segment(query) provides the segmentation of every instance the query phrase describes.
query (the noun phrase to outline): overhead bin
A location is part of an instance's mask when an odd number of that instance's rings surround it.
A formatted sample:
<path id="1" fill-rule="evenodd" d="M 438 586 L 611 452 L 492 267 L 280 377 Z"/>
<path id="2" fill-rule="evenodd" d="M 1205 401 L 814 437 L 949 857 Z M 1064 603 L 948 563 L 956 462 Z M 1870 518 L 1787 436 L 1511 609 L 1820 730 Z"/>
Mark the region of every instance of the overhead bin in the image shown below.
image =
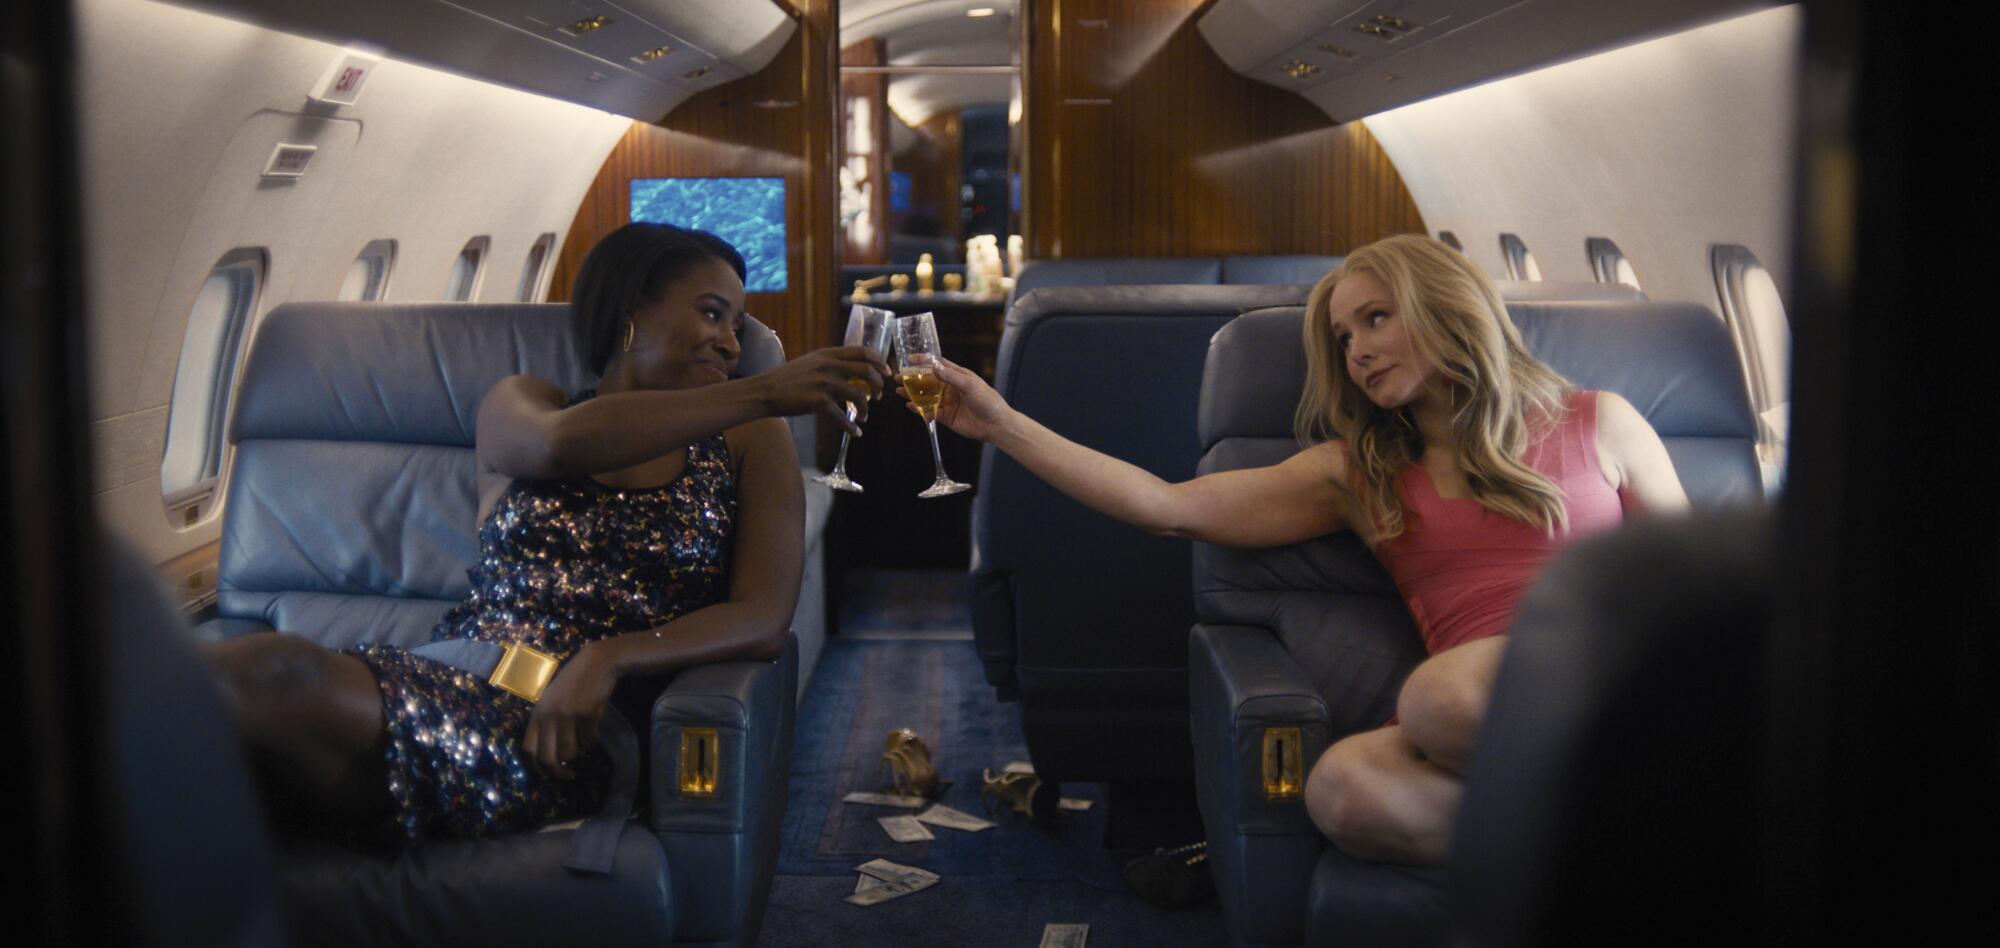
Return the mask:
<path id="1" fill-rule="evenodd" d="M 1218 0 L 1198 22 L 1198 28 L 1219 57 L 1235 71 L 1250 78 L 1302 94 L 1338 122 L 1358 118 L 1477 84 L 1780 4 L 1766 0 L 1686 0 L 1669 4 L 1634 0 Z"/>
<path id="2" fill-rule="evenodd" d="M 789 10 L 772 0 L 487 0 L 241 0 L 175 0 L 181 4 L 274 29 L 338 43 L 376 46 L 398 58 L 647 121 L 656 121 L 695 93 L 757 72 L 770 62 L 798 27 Z"/>

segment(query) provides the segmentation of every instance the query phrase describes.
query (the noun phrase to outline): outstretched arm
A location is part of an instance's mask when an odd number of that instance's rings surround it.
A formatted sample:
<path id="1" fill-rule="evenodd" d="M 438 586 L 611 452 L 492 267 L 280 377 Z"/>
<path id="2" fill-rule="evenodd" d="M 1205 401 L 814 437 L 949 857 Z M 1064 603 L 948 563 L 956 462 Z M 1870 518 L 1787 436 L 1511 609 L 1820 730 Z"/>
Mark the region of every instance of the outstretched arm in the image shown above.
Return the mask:
<path id="1" fill-rule="evenodd" d="M 1628 518 L 1686 512 L 1689 503 L 1662 441 L 1644 417 L 1627 400 L 1613 392 L 1603 391 L 1598 394 L 1597 433 L 1600 463 L 1611 475 L 1619 493 L 1622 507 Z"/>
<path id="2" fill-rule="evenodd" d="M 1051 485 L 1084 505 L 1148 531 L 1232 546 L 1255 547 L 1295 542 L 1345 528 L 1350 495 L 1345 488 L 1345 460 L 1335 444 L 1316 445 L 1275 466 L 1213 474 L 1174 484 L 1129 463 L 1072 442 L 1011 408 L 977 375 L 945 360 L 938 371 L 948 387 L 937 419 L 963 436 L 988 441 Z"/>
<path id="3" fill-rule="evenodd" d="M 763 417 L 819 412 L 858 434 L 858 425 L 846 418 L 845 407 L 858 393 L 853 382 L 865 384 L 869 399 L 881 394 L 891 373 L 879 354 L 858 346 L 816 350 L 757 376 L 688 389 L 632 391 L 608 394 L 565 408 L 566 394 L 554 384 L 528 376 L 510 376 L 495 384 L 483 398 L 478 415 L 476 438 L 480 467 L 516 479 L 542 480 L 596 474 L 641 464 L 728 429 Z M 866 418 L 867 403 L 858 402 L 858 417 Z"/>
<path id="4" fill-rule="evenodd" d="M 804 495 L 799 467 L 787 429 L 777 419 L 762 419 L 730 433 L 732 445 L 740 445 L 737 514 L 728 599 L 687 614 L 657 628 L 628 633 L 592 642 L 570 656 L 544 691 L 522 740 L 524 751 L 548 773 L 569 776 L 566 764 L 597 741 L 599 720 L 619 679 L 653 675 L 690 666 L 737 659 L 769 660 L 782 653 L 797 598 L 803 562 Z"/>

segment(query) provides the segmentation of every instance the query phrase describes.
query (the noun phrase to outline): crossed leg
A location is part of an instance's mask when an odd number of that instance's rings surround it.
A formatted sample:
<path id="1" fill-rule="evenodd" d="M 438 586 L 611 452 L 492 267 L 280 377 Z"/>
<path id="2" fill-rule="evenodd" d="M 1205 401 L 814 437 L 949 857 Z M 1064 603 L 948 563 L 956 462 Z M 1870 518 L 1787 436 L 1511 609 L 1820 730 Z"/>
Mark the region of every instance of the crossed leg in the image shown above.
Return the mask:
<path id="1" fill-rule="evenodd" d="M 384 724 L 380 690 L 372 670 L 357 657 L 326 649 L 294 634 L 253 634 L 203 647 L 232 709 L 240 735 L 258 768 L 264 773 L 281 816 L 317 822 L 325 817 L 356 825 L 382 816 L 389 805 L 383 759 Z"/>
<path id="2" fill-rule="evenodd" d="M 1395 864 L 1430 865 L 1441 863 L 1447 855 L 1454 818 L 1463 795 L 1463 777 L 1507 639 L 1497 635 L 1461 645 L 1427 659 L 1408 678 L 1398 696 L 1397 724 L 1351 736 L 1330 746 L 1315 765 L 1306 783 L 1304 802 L 1313 821 L 1340 849 L 1358 858 Z"/>

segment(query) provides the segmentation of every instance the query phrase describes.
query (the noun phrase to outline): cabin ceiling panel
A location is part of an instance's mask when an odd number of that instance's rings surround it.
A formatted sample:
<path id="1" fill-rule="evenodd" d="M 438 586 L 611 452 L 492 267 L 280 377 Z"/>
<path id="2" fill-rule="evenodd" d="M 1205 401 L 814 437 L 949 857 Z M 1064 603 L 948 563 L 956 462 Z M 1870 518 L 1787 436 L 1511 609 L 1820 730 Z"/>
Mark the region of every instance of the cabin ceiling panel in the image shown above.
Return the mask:
<path id="1" fill-rule="evenodd" d="M 1595 280 L 1584 244 L 1589 237 L 1611 238 L 1629 260 L 1652 298 L 1697 301 L 1721 311 L 1708 257 L 1712 243 L 1737 243 L 1753 249 L 1782 288 L 1790 267 L 1792 170 L 1800 9 L 1785 6 L 1436 98 L 1365 119 L 1365 123 L 1393 159 L 1430 229 L 1454 231 L 1471 257 L 1496 276 L 1505 273 L 1497 236 L 1506 231 L 1520 235 L 1550 281 Z"/>
<path id="2" fill-rule="evenodd" d="M 1256 80 L 1301 94 L 1337 121 L 1358 118 L 1484 82 L 1776 5 L 1772 0 L 1683 0 L 1673 3 L 1596 0 L 1220 0 L 1199 21 L 1204 37 L 1231 69 Z"/>
<path id="3" fill-rule="evenodd" d="M 330 42 L 366 44 L 383 48 L 401 59 L 422 62 L 464 75 L 648 121 L 659 119 L 694 93 L 752 74 L 768 63 L 797 27 L 784 8 L 766 0 L 436 0 L 174 0 L 224 16 Z"/>

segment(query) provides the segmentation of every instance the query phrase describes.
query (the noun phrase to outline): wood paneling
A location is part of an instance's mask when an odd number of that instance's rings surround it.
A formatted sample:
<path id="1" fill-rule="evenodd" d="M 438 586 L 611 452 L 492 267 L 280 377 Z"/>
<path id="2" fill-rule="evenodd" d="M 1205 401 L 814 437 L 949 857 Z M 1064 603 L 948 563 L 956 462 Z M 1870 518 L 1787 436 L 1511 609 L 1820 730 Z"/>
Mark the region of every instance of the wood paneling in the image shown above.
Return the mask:
<path id="1" fill-rule="evenodd" d="M 747 309 L 778 332 L 790 354 L 817 347 L 833 339 L 837 183 L 834 179 L 836 60 L 834 41 L 836 0 L 794 0 L 800 26 L 782 52 L 759 74 L 698 94 L 656 124 L 636 123 L 607 159 L 581 205 L 567 237 L 550 287 L 551 300 L 567 300 L 584 255 L 601 237 L 629 221 L 629 183 L 633 178 L 721 176 L 784 177 L 787 188 L 787 291 L 749 294 Z"/>
<path id="2" fill-rule="evenodd" d="M 1338 253 L 1390 234 L 1424 230 L 1423 221 L 1394 167 L 1360 122 L 1337 125 L 1300 96 L 1238 76 L 1216 57 L 1195 26 L 1205 0 L 1027 0 L 1029 14 L 1026 221 L 1030 258 L 1305 253 Z"/>
<path id="3" fill-rule="evenodd" d="M 963 167 L 962 130 L 959 109 L 946 109 L 935 114 L 917 128 L 918 143 L 895 158 L 896 169 L 911 174 L 911 212 L 894 217 L 898 231 L 928 236 L 948 237 L 955 242 L 963 240 L 962 197 Z M 913 226 L 904 226 L 914 218 L 928 219 L 929 223 L 915 221 Z"/>

